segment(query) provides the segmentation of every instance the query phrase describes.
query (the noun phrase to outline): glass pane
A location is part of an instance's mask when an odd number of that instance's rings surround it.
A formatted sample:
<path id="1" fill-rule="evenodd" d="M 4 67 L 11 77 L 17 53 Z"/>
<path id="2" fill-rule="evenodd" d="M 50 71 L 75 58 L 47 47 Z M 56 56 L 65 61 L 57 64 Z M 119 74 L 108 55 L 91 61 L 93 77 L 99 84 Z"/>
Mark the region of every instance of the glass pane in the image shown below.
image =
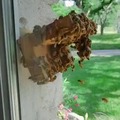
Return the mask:
<path id="1" fill-rule="evenodd" d="M 55 81 L 40 85 L 37 84 L 37 82 L 34 82 L 30 79 L 29 79 L 31 75 L 30 72 L 32 73 L 33 71 L 33 69 L 27 69 L 29 68 L 23 66 L 23 63 L 20 62 L 20 60 L 22 56 L 19 50 L 18 55 L 18 66 L 19 80 L 20 96 L 21 106 L 21 110 L 22 120 L 57 120 L 58 118 L 57 113 L 58 109 L 58 105 L 62 102 L 62 74 L 60 73 L 57 74 L 57 78 Z M 56 1 L 54 0 L 18 0 L 18 3 L 14 2 L 19 6 L 15 6 L 15 11 L 17 34 L 19 30 L 19 34 L 21 34 L 17 36 L 19 40 L 19 37 L 23 37 L 26 33 L 32 33 L 34 26 L 37 25 L 41 26 L 49 24 L 54 21 L 57 17 L 52 10 L 50 5 L 54 3 Z M 25 45 L 27 46 L 23 46 L 25 51 L 24 52 L 29 58 L 29 51 L 33 51 L 30 49 L 30 45 L 29 43 Z M 28 40 L 27 36 L 23 41 Z M 45 50 L 40 49 L 43 51 Z M 21 41 L 20 44 L 22 44 Z"/>

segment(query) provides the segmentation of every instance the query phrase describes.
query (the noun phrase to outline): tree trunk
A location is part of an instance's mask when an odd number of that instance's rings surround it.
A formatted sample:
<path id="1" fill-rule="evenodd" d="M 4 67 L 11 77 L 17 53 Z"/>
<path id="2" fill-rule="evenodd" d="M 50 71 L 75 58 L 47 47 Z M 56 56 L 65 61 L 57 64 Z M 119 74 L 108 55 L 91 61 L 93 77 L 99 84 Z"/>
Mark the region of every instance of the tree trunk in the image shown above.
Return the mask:
<path id="1" fill-rule="evenodd" d="M 120 33 L 120 16 L 118 16 L 117 20 L 118 18 L 117 23 L 117 33 Z"/>
<path id="2" fill-rule="evenodd" d="M 103 35 L 104 33 L 104 24 L 101 24 L 100 30 L 100 34 Z"/>
<path id="3" fill-rule="evenodd" d="M 120 26 L 118 26 L 117 29 L 117 33 L 120 34 Z"/>
<path id="4" fill-rule="evenodd" d="M 77 6 L 80 8 L 81 6 L 80 0 L 75 0 Z"/>

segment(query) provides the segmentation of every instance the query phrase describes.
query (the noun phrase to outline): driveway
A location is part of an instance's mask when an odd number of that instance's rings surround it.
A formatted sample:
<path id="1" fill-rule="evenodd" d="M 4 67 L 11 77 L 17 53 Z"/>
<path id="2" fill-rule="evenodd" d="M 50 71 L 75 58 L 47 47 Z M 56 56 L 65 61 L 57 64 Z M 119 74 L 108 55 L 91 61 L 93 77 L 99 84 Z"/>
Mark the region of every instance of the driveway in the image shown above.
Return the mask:
<path id="1" fill-rule="evenodd" d="M 92 50 L 92 52 L 91 56 L 115 56 L 120 55 L 120 49 L 115 49 L 117 50 Z M 77 55 L 77 51 L 72 51 L 72 55 L 74 56 Z"/>
<path id="2" fill-rule="evenodd" d="M 94 56 L 113 56 L 120 55 L 120 50 L 93 50 L 91 55 Z"/>

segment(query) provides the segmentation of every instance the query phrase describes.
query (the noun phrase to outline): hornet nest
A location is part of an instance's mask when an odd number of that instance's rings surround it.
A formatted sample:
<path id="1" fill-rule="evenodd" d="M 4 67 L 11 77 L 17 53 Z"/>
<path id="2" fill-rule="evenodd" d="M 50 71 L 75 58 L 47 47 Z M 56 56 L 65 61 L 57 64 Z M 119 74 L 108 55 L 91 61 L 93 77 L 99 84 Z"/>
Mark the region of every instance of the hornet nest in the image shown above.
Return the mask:
<path id="1" fill-rule="evenodd" d="M 77 53 L 80 58 L 80 59 L 79 63 L 81 67 L 81 62 L 85 59 L 89 59 L 89 58 L 91 51 L 91 41 L 89 38 L 90 35 L 96 34 L 96 25 L 93 21 L 88 19 L 83 13 L 79 14 L 76 13 L 73 11 L 64 17 L 59 17 L 61 18 L 57 19 L 52 23 L 41 27 L 38 25 L 34 26 L 33 32 L 32 33 L 28 33 L 26 34 L 18 40 L 18 42 L 22 55 L 23 55 L 22 60 L 24 67 L 27 67 L 31 75 L 28 79 L 31 79 L 38 84 L 44 84 L 55 80 L 56 78 L 56 74 L 60 72 L 64 72 L 65 71 L 70 67 L 74 68 L 74 59 L 70 52 L 69 48 L 69 44 L 70 45 L 74 43 L 76 48 L 78 52 Z"/>

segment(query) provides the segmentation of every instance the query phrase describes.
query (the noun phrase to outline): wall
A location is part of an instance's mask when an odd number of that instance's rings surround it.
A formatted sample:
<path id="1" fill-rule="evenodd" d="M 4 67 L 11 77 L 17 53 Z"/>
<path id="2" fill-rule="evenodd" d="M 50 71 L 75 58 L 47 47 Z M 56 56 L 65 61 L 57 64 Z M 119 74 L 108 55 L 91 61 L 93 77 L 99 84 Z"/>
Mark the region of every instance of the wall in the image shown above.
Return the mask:
<path id="1" fill-rule="evenodd" d="M 25 68 L 19 63 L 19 78 L 20 90 L 20 94 L 21 108 L 22 120 L 58 120 L 57 115 L 57 109 L 62 100 L 62 74 L 59 73 L 57 78 L 54 82 L 46 84 L 47 85 L 38 85 L 32 81 L 27 78 L 30 76 L 30 75 L 27 69 Z M 50 5 L 54 2 L 58 2 L 54 0 L 18 0 L 18 12 L 19 19 L 23 17 L 23 21 L 20 21 L 20 28 L 21 32 L 25 32 L 32 31 L 34 25 L 42 25 L 40 26 L 48 24 L 53 21 L 56 17 L 52 10 L 51 9 Z"/>

